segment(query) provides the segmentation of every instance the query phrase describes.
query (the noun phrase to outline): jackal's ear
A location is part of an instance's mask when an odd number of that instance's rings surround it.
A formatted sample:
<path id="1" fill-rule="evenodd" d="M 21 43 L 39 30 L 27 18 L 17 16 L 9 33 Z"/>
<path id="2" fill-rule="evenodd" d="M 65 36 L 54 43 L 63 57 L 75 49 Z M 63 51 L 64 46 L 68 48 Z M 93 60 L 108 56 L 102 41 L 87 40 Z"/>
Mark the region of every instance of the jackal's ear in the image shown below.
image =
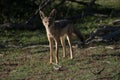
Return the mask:
<path id="1" fill-rule="evenodd" d="M 42 20 L 45 16 L 45 14 L 41 11 L 39 11 L 39 13 Z"/>
<path id="2" fill-rule="evenodd" d="M 50 14 L 49 17 L 55 17 L 57 11 L 55 10 L 57 9 L 53 9 Z"/>

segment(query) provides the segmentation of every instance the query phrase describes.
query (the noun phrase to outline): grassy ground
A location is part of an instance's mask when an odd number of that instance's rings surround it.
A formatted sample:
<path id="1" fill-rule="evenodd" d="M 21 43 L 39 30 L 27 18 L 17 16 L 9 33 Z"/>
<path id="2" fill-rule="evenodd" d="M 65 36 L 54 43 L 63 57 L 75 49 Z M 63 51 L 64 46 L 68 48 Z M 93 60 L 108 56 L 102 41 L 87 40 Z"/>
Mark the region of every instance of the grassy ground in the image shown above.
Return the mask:
<path id="1" fill-rule="evenodd" d="M 54 66 L 49 64 L 49 49 L 45 47 L 39 46 L 42 44 L 48 44 L 48 42 L 45 33 L 38 30 L 36 31 L 19 31 L 9 30 L 11 31 L 4 30 L 4 31 L 0 33 L 0 80 L 119 80 L 120 78 L 120 43 L 118 42 L 113 43 L 115 44 L 107 44 L 99 43 L 88 45 L 87 47 L 83 48 L 74 49 L 74 59 L 72 60 L 70 60 L 69 55 L 69 51 L 67 47 L 67 56 L 66 58 L 62 58 L 62 49 L 61 49 L 59 54 L 60 62 L 59 64 L 62 66 L 61 70 L 57 70 L 57 71 L 53 68 Z M 84 33 L 84 30 L 83 32 L 84 34 L 88 34 L 89 33 Z M 115 49 L 111 49 L 111 47 L 113 48 Z M 87 26 L 89 23 L 88 21 L 88 23 Z"/>
<path id="2" fill-rule="evenodd" d="M 53 65 L 49 64 L 49 49 L 46 47 L 39 46 L 43 44 L 48 44 L 47 38 L 45 33 L 46 32 L 37 30 L 35 31 L 29 31 L 23 30 L 25 31 L 13 30 L 1 30 L 0 28 L 0 80 L 120 80 L 120 43 L 119 41 L 111 44 L 107 43 L 94 43 L 83 48 L 74 49 L 74 59 L 72 60 L 69 59 L 69 50 L 67 47 L 67 56 L 66 58 L 62 58 L 62 51 L 61 47 L 60 50 L 59 57 L 60 61 L 59 65 L 63 67 L 59 70 L 55 70 Z M 115 17 L 107 15 L 109 16 L 109 17 L 102 19 L 101 17 L 89 16 L 84 18 L 81 24 L 78 24 L 78 29 L 81 29 L 83 34 L 88 36 L 85 37 L 88 38 L 89 33 L 94 30 L 100 25 L 109 24 L 114 20 L 119 19 L 120 17 Z M 108 2 L 103 0 L 98 0 L 97 3 L 102 4 L 106 7 L 116 8 L 118 10 L 119 8 L 119 0 L 114 0 L 118 2 L 114 2 L 109 2 L 109 3 L 107 7 L 106 5 Z M 117 4 L 114 7 L 113 3 Z M 112 1 L 114 1 L 113 0 L 109 0 Z"/>

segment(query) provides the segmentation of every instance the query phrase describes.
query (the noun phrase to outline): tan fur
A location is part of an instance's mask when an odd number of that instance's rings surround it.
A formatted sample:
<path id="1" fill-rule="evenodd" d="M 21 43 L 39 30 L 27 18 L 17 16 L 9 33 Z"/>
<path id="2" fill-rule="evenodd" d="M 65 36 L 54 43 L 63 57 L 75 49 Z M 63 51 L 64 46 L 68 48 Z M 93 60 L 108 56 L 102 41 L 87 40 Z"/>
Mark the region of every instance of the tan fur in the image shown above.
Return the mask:
<path id="1" fill-rule="evenodd" d="M 63 57 L 67 56 L 66 55 L 66 50 L 65 39 L 67 38 L 69 46 L 70 46 L 70 58 L 73 59 L 73 54 L 72 43 L 72 39 L 71 39 L 73 34 L 76 34 L 78 36 L 79 34 L 75 33 L 76 31 L 75 27 L 71 24 L 62 25 L 64 24 L 62 23 L 58 23 L 56 22 L 55 24 L 55 17 L 56 11 L 57 10 L 53 9 L 50 14 L 49 17 L 46 17 L 44 13 L 41 11 L 40 12 L 40 16 L 42 20 L 42 22 L 44 25 L 45 26 L 48 39 L 50 48 L 50 63 L 52 63 L 53 57 L 53 52 L 54 42 L 55 44 L 56 49 L 55 51 L 55 55 L 56 63 L 58 63 L 58 53 L 59 49 L 58 45 L 60 41 L 63 48 Z M 82 38 L 82 35 L 80 34 L 80 38 Z"/>

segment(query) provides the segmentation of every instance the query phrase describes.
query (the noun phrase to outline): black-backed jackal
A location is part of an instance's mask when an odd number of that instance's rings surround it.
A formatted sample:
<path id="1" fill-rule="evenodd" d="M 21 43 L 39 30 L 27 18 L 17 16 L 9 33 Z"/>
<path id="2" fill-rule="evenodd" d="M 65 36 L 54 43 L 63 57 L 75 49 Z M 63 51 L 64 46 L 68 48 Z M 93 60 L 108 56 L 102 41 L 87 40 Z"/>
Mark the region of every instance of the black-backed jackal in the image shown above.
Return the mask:
<path id="1" fill-rule="evenodd" d="M 56 50 L 55 51 L 55 55 L 56 65 L 58 62 L 58 54 L 59 48 L 58 44 L 60 41 L 63 48 L 63 57 L 67 56 L 66 55 L 66 49 L 65 38 L 67 38 L 69 46 L 70 46 L 70 58 L 73 59 L 73 55 L 72 42 L 72 36 L 75 35 L 83 42 L 84 42 L 84 41 L 83 37 L 79 31 L 78 32 L 76 28 L 75 30 L 75 26 L 72 24 L 68 23 L 68 22 L 67 20 L 55 21 L 56 10 L 54 9 L 53 9 L 50 14 L 49 17 L 46 17 L 44 13 L 41 11 L 39 12 L 40 14 L 41 19 L 44 26 L 45 26 L 48 39 L 50 48 L 50 63 L 52 63 L 53 56 L 53 52 L 54 44 L 55 43 Z"/>

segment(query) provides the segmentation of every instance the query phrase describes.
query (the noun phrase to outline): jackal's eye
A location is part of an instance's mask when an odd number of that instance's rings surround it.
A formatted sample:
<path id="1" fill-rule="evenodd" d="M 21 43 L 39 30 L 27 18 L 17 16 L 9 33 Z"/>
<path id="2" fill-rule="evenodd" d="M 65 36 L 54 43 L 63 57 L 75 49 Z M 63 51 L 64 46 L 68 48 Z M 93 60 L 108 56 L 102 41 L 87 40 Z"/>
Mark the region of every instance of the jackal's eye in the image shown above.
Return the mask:
<path id="1" fill-rule="evenodd" d="M 52 21 L 52 18 L 50 17 L 47 19 L 50 21 Z"/>
<path id="2" fill-rule="evenodd" d="M 48 19 L 49 24 L 53 23 L 53 19 L 51 18 Z"/>

